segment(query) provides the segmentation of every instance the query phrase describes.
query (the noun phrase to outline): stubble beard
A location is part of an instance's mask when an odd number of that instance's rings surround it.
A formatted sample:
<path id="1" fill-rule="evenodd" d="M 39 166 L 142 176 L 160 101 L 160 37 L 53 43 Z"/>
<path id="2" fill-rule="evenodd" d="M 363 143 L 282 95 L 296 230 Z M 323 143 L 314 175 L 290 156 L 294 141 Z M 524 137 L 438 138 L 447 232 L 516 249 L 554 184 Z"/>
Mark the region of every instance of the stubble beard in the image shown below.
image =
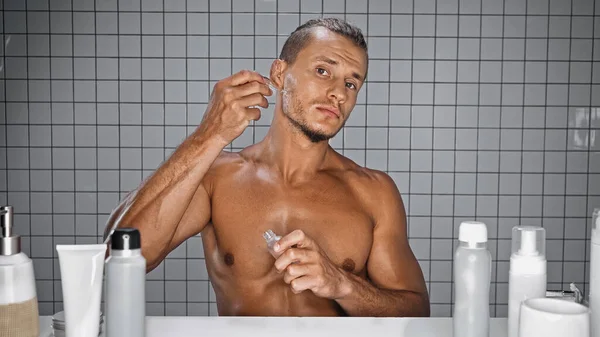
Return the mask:
<path id="1" fill-rule="evenodd" d="M 305 118 L 306 112 L 303 108 L 300 101 L 294 97 L 293 91 L 287 91 L 283 99 L 283 112 L 294 128 L 300 132 L 313 143 L 317 143 L 327 141 L 335 136 L 341 129 L 341 127 L 331 135 L 322 131 L 311 128 Z"/>

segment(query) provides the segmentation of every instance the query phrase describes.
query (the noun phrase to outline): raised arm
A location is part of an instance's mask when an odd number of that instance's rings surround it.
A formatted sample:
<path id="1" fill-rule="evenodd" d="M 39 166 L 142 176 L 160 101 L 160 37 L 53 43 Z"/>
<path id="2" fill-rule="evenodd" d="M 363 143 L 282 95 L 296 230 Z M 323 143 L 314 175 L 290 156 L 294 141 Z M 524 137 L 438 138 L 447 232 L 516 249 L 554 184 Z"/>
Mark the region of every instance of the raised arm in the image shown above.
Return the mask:
<path id="1" fill-rule="evenodd" d="M 110 235 L 116 227 L 132 227 L 140 230 L 142 241 L 142 253 L 147 261 L 147 271 L 154 269 L 171 251 L 188 238 L 200 232 L 210 220 L 210 198 L 202 182 L 210 167 L 214 164 L 224 147 L 240 135 L 252 120 L 260 119 L 260 110 L 252 106 L 268 107 L 268 103 L 264 96 L 273 94 L 260 74 L 248 71 L 242 71 L 216 83 L 202 123 L 174 152 L 158 169 L 125 198 L 112 212 L 106 225 L 104 236 L 106 242 L 110 240 Z"/>
<path id="2" fill-rule="evenodd" d="M 343 287 L 345 295 L 336 300 L 348 314 L 354 316 L 430 316 L 430 303 L 422 271 L 409 245 L 407 231 L 405 208 L 398 190 L 393 180 L 387 175 L 383 173 L 376 173 L 375 186 L 371 189 L 374 193 L 372 206 L 375 223 L 372 247 L 367 266 L 369 282 L 362 279 L 352 274 L 347 274 L 348 278 Z"/>
<path id="3" fill-rule="evenodd" d="M 208 195 L 202 183 L 204 176 L 221 151 L 219 144 L 212 140 L 203 138 L 200 134 L 195 133 L 185 140 L 177 149 L 170 158 L 163 163 L 151 176 L 141 183 L 138 188 L 127 195 L 112 212 L 106 225 L 104 236 L 106 242 L 110 240 L 110 235 L 115 228 L 122 227 L 131 227 L 136 228 L 140 231 L 142 240 L 142 252 L 147 261 L 147 271 L 154 269 L 166 256 L 170 252 L 186 239 L 200 232 L 210 219 L 210 203 Z"/>

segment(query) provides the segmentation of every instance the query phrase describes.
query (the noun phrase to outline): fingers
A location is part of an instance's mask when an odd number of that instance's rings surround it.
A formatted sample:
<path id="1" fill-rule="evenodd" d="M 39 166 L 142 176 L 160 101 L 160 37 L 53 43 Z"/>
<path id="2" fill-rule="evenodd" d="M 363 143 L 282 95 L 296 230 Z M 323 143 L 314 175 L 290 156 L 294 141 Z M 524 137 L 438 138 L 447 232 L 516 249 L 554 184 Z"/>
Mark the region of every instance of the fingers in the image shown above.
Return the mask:
<path id="1" fill-rule="evenodd" d="M 253 82 L 249 82 L 236 87 L 234 88 L 237 92 L 237 96 L 240 97 L 251 95 L 255 93 L 259 93 L 265 96 L 269 96 L 273 94 L 271 88 L 267 84 L 254 81 Z"/>
<path id="2" fill-rule="evenodd" d="M 275 267 L 278 272 L 282 272 L 289 266 L 293 263 L 306 263 L 313 259 L 314 259 L 314 252 L 304 249 L 292 248 L 287 250 L 280 256 L 279 256 L 275 262 Z"/>
<path id="3" fill-rule="evenodd" d="M 260 106 L 264 108 L 268 108 L 268 102 L 266 98 L 260 93 L 254 93 L 248 96 L 242 97 L 240 99 L 236 100 L 240 107 L 244 107 L 244 108 L 252 106 Z"/>
<path id="4" fill-rule="evenodd" d="M 248 121 L 255 121 L 259 120 L 261 116 L 261 112 L 260 109 L 256 108 L 246 108 L 246 114 L 248 117 Z"/>
<path id="5" fill-rule="evenodd" d="M 293 264 L 288 266 L 284 275 L 283 279 L 285 283 L 289 284 L 295 279 L 309 274 L 311 269 L 309 264 Z"/>
<path id="6" fill-rule="evenodd" d="M 262 75 L 256 72 L 247 70 L 243 70 L 231 76 L 230 77 L 230 84 L 233 86 L 238 86 L 242 84 L 254 81 L 265 84 L 265 81 Z"/>
<path id="7" fill-rule="evenodd" d="M 275 252 L 284 251 L 289 248 L 295 245 L 300 248 L 313 249 L 315 248 L 313 241 L 307 236 L 305 234 L 302 230 L 296 230 L 281 238 L 278 242 L 274 247 Z"/>
<path id="8" fill-rule="evenodd" d="M 290 287 L 293 293 L 297 294 L 309 289 L 311 289 L 317 286 L 317 278 L 313 276 L 302 276 L 292 280 L 290 283 Z"/>

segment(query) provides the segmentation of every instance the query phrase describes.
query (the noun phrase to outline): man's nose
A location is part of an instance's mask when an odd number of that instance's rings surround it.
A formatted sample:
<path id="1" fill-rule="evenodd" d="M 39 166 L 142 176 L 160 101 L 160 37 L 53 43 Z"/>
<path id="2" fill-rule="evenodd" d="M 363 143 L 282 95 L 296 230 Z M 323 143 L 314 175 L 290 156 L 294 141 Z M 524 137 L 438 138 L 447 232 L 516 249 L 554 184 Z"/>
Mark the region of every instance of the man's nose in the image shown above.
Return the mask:
<path id="1" fill-rule="evenodd" d="M 329 97 L 330 99 L 334 99 L 339 104 L 341 104 L 345 102 L 346 98 L 346 92 L 345 81 L 336 81 L 332 86 L 329 91 Z"/>

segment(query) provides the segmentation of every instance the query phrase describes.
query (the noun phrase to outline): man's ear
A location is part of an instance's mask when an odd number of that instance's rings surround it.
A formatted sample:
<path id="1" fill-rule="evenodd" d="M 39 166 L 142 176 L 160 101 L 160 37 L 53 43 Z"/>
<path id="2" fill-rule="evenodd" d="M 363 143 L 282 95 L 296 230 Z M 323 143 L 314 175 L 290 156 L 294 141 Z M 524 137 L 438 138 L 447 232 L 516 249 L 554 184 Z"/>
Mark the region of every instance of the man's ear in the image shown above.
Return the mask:
<path id="1" fill-rule="evenodd" d="M 282 89 L 284 84 L 285 72 L 288 66 L 286 61 L 279 59 L 275 59 L 277 60 L 274 60 L 271 66 L 270 73 L 270 79 L 277 89 Z"/>

